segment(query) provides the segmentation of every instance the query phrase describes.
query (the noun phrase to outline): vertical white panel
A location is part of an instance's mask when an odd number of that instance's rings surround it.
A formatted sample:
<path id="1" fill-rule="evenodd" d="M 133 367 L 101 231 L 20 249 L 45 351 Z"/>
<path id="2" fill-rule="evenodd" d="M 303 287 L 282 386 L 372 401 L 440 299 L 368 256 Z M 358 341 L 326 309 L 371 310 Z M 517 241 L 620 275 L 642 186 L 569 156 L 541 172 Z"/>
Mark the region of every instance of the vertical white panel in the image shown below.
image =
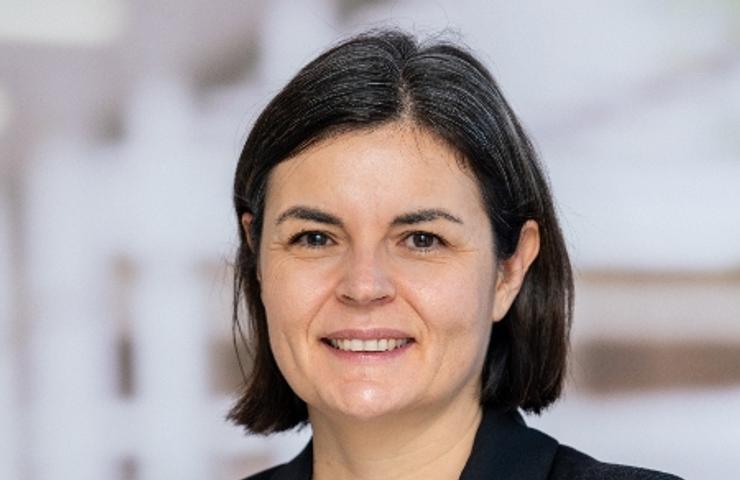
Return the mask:
<path id="1" fill-rule="evenodd" d="M 174 478 L 185 480 L 209 478 L 206 459 L 208 439 L 203 436 L 208 430 L 204 424 L 206 330 L 200 318 L 202 289 L 189 265 L 174 265 L 165 261 L 150 263 L 140 270 L 141 274 L 134 295 L 134 325 L 133 332 L 135 359 L 135 391 L 140 407 L 141 434 L 139 443 L 142 479 L 147 480 Z"/>
<path id="2" fill-rule="evenodd" d="M 103 208 L 98 199 L 90 195 L 94 179 L 89 176 L 81 147 L 70 140 L 48 144 L 36 157 L 27 175 L 26 247 L 30 289 L 28 298 L 31 302 L 30 352 L 31 424 L 33 477 L 40 479 L 74 478 L 80 480 L 104 478 L 107 474 L 102 441 L 107 433 L 102 431 L 103 408 L 108 398 L 108 381 L 105 320 L 101 315 L 101 300 L 100 263 L 90 233 L 95 228 L 93 208 Z"/>
<path id="3" fill-rule="evenodd" d="M 208 170 L 208 158 L 197 155 L 192 146 L 192 121 L 194 114 L 190 105 L 190 94 L 183 85 L 170 79 L 160 79 L 140 86 L 130 113 L 131 145 L 125 160 L 129 180 L 119 187 L 123 196 L 128 196 L 126 231 L 122 231 L 125 245 L 136 265 L 137 275 L 133 294 L 132 331 L 135 364 L 134 387 L 140 426 L 137 453 L 142 480 L 176 478 L 182 480 L 210 478 L 204 412 L 206 397 L 207 330 L 203 320 L 203 293 L 196 267 L 200 261 L 210 226 L 209 217 L 202 215 L 204 183 L 202 170 Z"/>
<path id="4" fill-rule="evenodd" d="M 19 446 L 20 434 L 18 420 L 20 416 L 19 405 L 17 375 L 17 351 L 16 340 L 14 336 L 14 322 L 18 320 L 12 317 L 11 248 L 10 203 L 7 199 L 7 191 L 0 190 L 0 393 L 0 478 L 20 478 L 19 461 Z"/>

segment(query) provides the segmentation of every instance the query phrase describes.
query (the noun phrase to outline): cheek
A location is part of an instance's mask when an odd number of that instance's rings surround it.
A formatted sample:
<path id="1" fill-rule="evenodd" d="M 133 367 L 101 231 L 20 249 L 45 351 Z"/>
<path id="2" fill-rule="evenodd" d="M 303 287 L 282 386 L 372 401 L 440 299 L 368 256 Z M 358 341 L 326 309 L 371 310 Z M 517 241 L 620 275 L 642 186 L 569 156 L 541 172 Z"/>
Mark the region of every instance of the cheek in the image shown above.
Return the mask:
<path id="1" fill-rule="evenodd" d="M 410 305 L 414 308 L 424 323 L 428 348 L 424 350 L 425 364 L 432 366 L 438 377 L 449 379 L 436 383 L 436 385 L 454 387 L 466 383 L 479 376 L 486 354 L 492 323 L 493 269 L 465 264 L 453 269 L 440 269 L 433 275 L 426 275 L 409 282 L 405 288 Z"/>
<path id="2" fill-rule="evenodd" d="M 292 259 L 272 259 L 262 263 L 261 297 L 266 312 L 270 344 L 277 365 L 288 383 L 300 398 L 309 399 L 314 397 L 315 385 L 309 380 L 318 374 L 315 362 L 311 362 L 311 350 L 313 343 L 317 341 L 312 329 L 318 311 L 325 301 L 328 290 L 325 282 L 320 282 L 322 270 L 313 268 L 296 268 L 298 262 Z"/>
<path id="3" fill-rule="evenodd" d="M 435 275 L 425 276 L 423 281 L 410 282 L 406 287 L 410 304 L 422 320 L 425 333 L 421 346 L 422 362 L 427 368 L 419 372 L 428 374 L 427 390 L 434 395 L 451 396 L 478 383 L 483 367 L 491 331 L 492 280 L 487 273 L 466 265 L 454 270 L 438 271 Z"/>
<path id="4" fill-rule="evenodd" d="M 446 268 L 431 269 L 426 272 L 417 271 L 414 275 L 406 277 L 405 290 L 412 301 L 422 314 L 422 318 L 437 319 L 437 328 L 464 331 L 479 328 L 481 323 L 490 323 L 493 301 L 494 286 L 493 269 L 484 267 L 487 263 L 484 258 L 475 266 L 467 262 Z"/>
<path id="5" fill-rule="evenodd" d="M 313 318 L 331 293 L 330 284 L 327 280 L 327 269 L 318 265 L 286 258 L 267 259 L 261 263 L 262 280 L 261 285 L 261 298 L 266 310 L 271 341 L 276 356 L 284 350 L 286 343 L 292 343 L 291 349 L 298 349 L 300 344 L 310 338 L 310 330 Z"/>

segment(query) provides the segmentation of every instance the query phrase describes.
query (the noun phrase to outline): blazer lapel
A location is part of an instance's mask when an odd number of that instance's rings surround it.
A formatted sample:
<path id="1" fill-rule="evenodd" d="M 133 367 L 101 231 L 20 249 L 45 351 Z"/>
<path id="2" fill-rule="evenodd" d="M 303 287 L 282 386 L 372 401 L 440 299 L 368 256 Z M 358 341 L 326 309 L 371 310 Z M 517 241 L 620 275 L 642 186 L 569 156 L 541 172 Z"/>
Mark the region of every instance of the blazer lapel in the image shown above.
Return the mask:
<path id="1" fill-rule="evenodd" d="M 312 452 L 312 441 L 310 441 L 304 449 L 292 460 L 276 470 L 275 473 L 271 476 L 271 480 L 311 480 L 313 466 L 312 461 L 313 457 Z"/>
<path id="2" fill-rule="evenodd" d="M 473 449 L 459 480 L 546 480 L 559 444 L 556 440 L 536 430 L 527 427 L 519 413 L 515 411 L 506 413 L 490 409 L 486 409 L 474 441 Z M 276 470 L 270 480 L 310 480 L 312 475 L 312 442 L 309 442 L 302 452 L 292 460 Z"/>
<path id="3" fill-rule="evenodd" d="M 511 480 L 516 479 L 543 480 L 547 478 L 559 444 L 556 440 L 536 430 L 527 427 L 520 414 L 516 411 L 506 413 L 487 408 L 477 433 L 471 454 L 461 475 L 459 480 Z"/>

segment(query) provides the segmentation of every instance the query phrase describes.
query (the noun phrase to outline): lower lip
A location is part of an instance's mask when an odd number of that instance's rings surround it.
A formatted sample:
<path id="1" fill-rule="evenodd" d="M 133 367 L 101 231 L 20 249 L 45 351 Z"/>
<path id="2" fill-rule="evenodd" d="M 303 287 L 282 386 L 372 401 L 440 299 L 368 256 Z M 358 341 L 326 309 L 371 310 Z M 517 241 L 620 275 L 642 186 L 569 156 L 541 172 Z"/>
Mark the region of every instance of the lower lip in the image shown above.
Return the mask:
<path id="1" fill-rule="evenodd" d="M 400 347 L 398 347 L 392 350 L 371 352 L 363 351 L 348 351 L 338 349 L 322 341 L 321 344 L 332 353 L 341 359 L 349 361 L 362 362 L 373 362 L 393 360 L 405 354 L 416 342 L 411 341 Z"/>

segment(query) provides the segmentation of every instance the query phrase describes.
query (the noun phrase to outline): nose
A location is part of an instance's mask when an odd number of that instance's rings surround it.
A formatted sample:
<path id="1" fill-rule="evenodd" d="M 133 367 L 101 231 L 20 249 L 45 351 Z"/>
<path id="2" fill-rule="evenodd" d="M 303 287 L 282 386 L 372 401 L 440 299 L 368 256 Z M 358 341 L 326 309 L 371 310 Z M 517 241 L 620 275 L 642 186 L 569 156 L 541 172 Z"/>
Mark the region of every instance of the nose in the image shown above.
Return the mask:
<path id="1" fill-rule="evenodd" d="M 394 283 L 389 275 L 380 252 L 353 252 L 345 266 L 344 274 L 336 290 L 337 298 L 343 303 L 356 306 L 381 305 L 390 301 L 395 297 L 396 292 Z"/>

